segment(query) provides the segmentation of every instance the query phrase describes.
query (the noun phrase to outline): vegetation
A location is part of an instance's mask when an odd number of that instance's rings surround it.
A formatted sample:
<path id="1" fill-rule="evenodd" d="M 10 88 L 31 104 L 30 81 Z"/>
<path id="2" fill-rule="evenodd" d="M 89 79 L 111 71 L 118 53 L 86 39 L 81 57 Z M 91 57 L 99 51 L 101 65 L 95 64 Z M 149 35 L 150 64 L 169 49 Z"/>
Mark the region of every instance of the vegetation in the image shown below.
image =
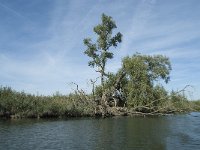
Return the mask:
<path id="1" fill-rule="evenodd" d="M 36 118 L 57 117 L 69 117 L 86 116 L 90 116 L 94 115 L 93 111 L 95 106 L 93 101 L 82 92 L 75 91 L 74 93 L 67 96 L 62 95 L 58 94 L 51 96 L 38 96 L 27 94 L 23 92 L 17 92 L 7 87 L 1 87 L 0 90 L 0 116 L 3 117 L 24 118 L 22 117 Z"/>
<path id="2" fill-rule="evenodd" d="M 113 87 L 120 91 L 119 103 L 118 106 L 126 106 L 131 114 L 142 114 L 147 115 L 164 114 L 180 112 L 196 111 L 199 110 L 198 103 L 190 102 L 187 99 L 184 93 L 188 85 L 183 89 L 179 91 L 174 91 L 170 92 L 166 91 L 164 87 L 161 83 L 162 82 L 168 83 L 170 79 L 171 64 L 170 63 L 169 58 L 161 55 L 156 55 L 152 56 L 148 55 L 143 55 L 136 53 L 132 57 L 126 56 L 122 61 L 122 66 L 116 74 L 111 74 L 105 84 L 103 89 L 108 93 L 106 93 L 110 98 L 113 92 Z M 97 86 L 96 91 L 96 96 L 101 97 L 104 91 L 102 91 L 100 86 Z M 117 79 L 119 81 L 117 85 L 116 84 Z M 120 100 L 122 101 L 120 104 Z M 113 99 L 109 98 L 107 99 Z"/>
<path id="3" fill-rule="evenodd" d="M 190 104 L 191 102 L 191 107 L 192 107 L 194 111 L 200 111 L 200 100 L 195 100 L 197 101 L 191 101 Z"/>
<path id="4" fill-rule="evenodd" d="M 23 92 L 17 92 L 7 87 L 0 87 L 0 117 L 17 118 L 36 118 L 59 117 L 71 117 L 90 116 L 94 116 L 98 115 L 96 111 L 97 104 L 93 101 L 92 96 L 87 96 L 83 92 L 77 91 L 73 93 L 66 96 L 58 94 L 51 96 L 38 96 L 27 94 Z M 160 98 L 162 94 L 167 99 L 160 99 L 160 103 L 156 103 L 156 101 L 152 101 L 157 105 L 151 105 L 152 110 L 145 113 L 143 109 L 146 107 L 147 109 L 149 105 L 139 105 L 138 107 L 134 106 L 135 107 L 129 106 L 127 110 L 126 106 L 122 109 L 126 109 L 126 115 L 137 114 L 147 115 L 152 114 L 160 114 L 181 112 L 196 111 L 200 111 L 200 101 L 188 101 L 183 94 L 179 94 L 174 92 L 170 93 L 170 94 L 165 91 L 164 88 L 159 87 L 155 87 L 157 90 L 158 95 Z M 120 110 L 120 107 L 116 107 L 117 110 Z M 116 112 L 112 112 L 114 113 L 109 115 L 115 115 Z"/>
<path id="5" fill-rule="evenodd" d="M 168 58 L 161 55 L 150 56 L 146 55 L 144 55 L 136 54 L 131 57 L 125 57 L 123 60 L 123 69 L 126 74 L 127 84 L 123 85 L 122 90 L 126 93 L 127 97 L 127 102 L 128 106 L 143 106 L 148 104 L 151 103 L 151 105 L 158 105 L 159 101 L 152 103 L 152 100 L 161 99 L 160 95 L 165 96 L 166 92 L 163 87 L 158 85 L 154 86 L 155 81 L 157 81 L 160 79 L 164 80 L 167 83 L 169 80 L 169 74 L 171 69 L 171 65 Z"/>
<path id="6" fill-rule="evenodd" d="M 97 41 L 94 45 L 90 38 L 84 39 L 84 43 L 87 47 L 85 54 L 92 59 L 88 64 L 92 67 L 97 67 L 101 78 L 101 84 L 97 86 L 92 82 L 93 86 L 93 90 L 91 94 L 87 95 L 84 91 L 77 88 L 73 93 L 66 95 L 57 94 L 52 96 L 39 96 L 27 94 L 23 92 L 17 92 L 8 87 L 0 87 L 0 117 L 19 118 L 27 117 L 34 118 L 57 117 L 95 116 L 130 115 L 140 114 L 143 115 L 160 115 L 172 113 L 194 111 L 200 111 L 200 101 L 188 101 L 184 93 L 187 86 L 181 90 L 168 92 L 161 83 L 168 83 L 170 79 L 171 64 L 168 57 L 161 55 L 156 55 L 152 56 L 148 55 L 144 55 L 137 53 L 132 56 L 128 56 L 122 59 L 122 67 L 115 73 L 110 73 L 105 70 L 107 60 L 113 58 L 113 53 L 109 51 L 111 47 L 116 47 L 122 40 L 122 35 L 119 31 L 115 36 L 112 37 L 113 29 L 118 28 L 112 18 L 112 17 L 102 14 L 102 23 L 94 27 L 94 31 L 98 36 Z"/>
<path id="7" fill-rule="evenodd" d="M 118 43 L 120 43 L 122 39 L 122 35 L 119 31 L 115 36 L 112 37 L 112 35 L 113 29 L 117 28 L 116 24 L 115 23 L 111 17 L 104 14 L 102 14 L 102 19 L 101 17 L 102 23 L 94 27 L 93 31 L 97 34 L 98 38 L 96 43 L 94 45 L 92 42 L 90 38 L 88 38 L 84 39 L 84 43 L 87 47 L 87 49 L 84 53 L 88 56 L 92 58 L 91 62 L 90 60 L 88 64 L 88 65 L 94 68 L 95 67 L 99 68 L 97 69 L 99 70 L 95 70 L 101 74 L 101 85 L 103 85 L 104 84 L 105 76 L 108 76 L 108 73 L 105 72 L 105 66 L 108 59 L 112 59 L 113 57 L 113 53 L 108 50 L 113 46 L 113 47 L 117 47 Z"/>

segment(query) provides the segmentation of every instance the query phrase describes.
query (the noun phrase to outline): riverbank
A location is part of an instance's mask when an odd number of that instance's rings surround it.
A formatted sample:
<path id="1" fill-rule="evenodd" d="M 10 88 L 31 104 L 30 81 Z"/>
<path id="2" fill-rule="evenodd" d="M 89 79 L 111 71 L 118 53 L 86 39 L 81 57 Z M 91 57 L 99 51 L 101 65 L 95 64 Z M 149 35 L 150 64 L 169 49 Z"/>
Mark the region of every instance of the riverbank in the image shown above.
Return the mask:
<path id="1" fill-rule="evenodd" d="M 162 116 L 178 114 L 186 114 L 194 111 L 182 111 L 160 112 L 153 112 L 147 113 L 135 111 L 136 110 L 126 108 L 118 107 L 107 107 L 106 110 L 102 111 L 96 111 L 97 109 L 98 108 L 103 106 L 97 106 L 93 112 L 86 114 L 88 113 L 83 113 L 77 112 L 71 113 L 61 114 L 50 112 L 45 112 L 41 114 L 31 114 L 29 113 L 25 114 L 19 113 L 15 114 L 7 113 L 2 113 L 0 114 L 0 118 L 9 119 L 21 119 L 25 118 L 30 119 L 40 119 L 58 118 L 62 119 L 67 118 L 77 118 L 83 117 L 102 118 L 112 117 L 123 116 Z"/>
<path id="2" fill-rule="evenodd" d="M 200 111 L 200 101 L 193 101 L 193 102 L 185 100 L 166 100 L 160 105 L 152 107 L 143 106 L 131 107 L 111 107 L 104 105 L 97 105 L 94 100 L 92 95 L 87 95 L 83 93 L 79 93 L 75 91 L 74 93 L 68 95 L 64 95 L 56 94 L 52 96 L 39 96 L 23 93 L 25 92 L 17 92 L 7 87 L 0 87 L 0 117 L 3 118 L 58 118 L 81 117 L 103 117 L 120 116 L 147 115 L 161 115 L 178 113 L 182 113 L 194 111 Z"/>

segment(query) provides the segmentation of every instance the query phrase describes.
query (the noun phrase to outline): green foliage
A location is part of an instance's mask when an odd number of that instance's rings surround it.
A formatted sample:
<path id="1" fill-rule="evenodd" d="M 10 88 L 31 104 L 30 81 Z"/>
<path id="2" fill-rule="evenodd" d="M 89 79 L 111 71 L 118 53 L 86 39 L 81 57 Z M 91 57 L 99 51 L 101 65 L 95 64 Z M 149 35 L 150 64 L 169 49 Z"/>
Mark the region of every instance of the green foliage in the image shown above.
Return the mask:
<path id="1" fill-rule="evenodd" d="M 152 56 L 146 55 L 136 54 L 131 57 L 126 57 L 123 59 L 122 68 L 115 74 L 109 74 L 109 78 L 105 81 L 104 89 L 109 90 L 115 85 L 116 80 L 120 77 L 121 73 L 126 75 L 120 80 L 120 88 L 123 96 L 127 100 L 127 105 L 130 109 L 133 108 L 137 111 L 145 113 L 158 112 L 162 113 L 179 112 L 188 111 L 192 109 L 192 107 L 185 96 L 185 95 L 178 93 L 173 92 L 169 94 L 162 85 L 156 83 L 160 83 L 157 81 L 163 81 L 167 84 L 170 78 L 169 74 L 171 70 L 171 65 L 168 57 L 160 55 L 156 55 Z M 101 86 L 96 88 L 96 95 L 100 96 L 102 95 Z"/>
<path id="2" fill-rule="evenodd" d="M 170 99 L 169 99 L 173 104 L 173 108 L 176 110 L 187 111 L 191 109 L 191 107 L 189 101 L 188 101 L 186 96 L 185 96 L 184 92 L 182 93 L 178 93 L 174 91 L 173 90 L 170 94 Z"/>
<path id="3" fill-rule="evenodd" d="M 84 95 L 76 92 L 67 96 L 65 96 L 58 94 L 51 96 L 38 96 L 27 94 L 23 92 L 17 92 L 7 87 L 1 87 L 0 90 L 0 116 L 5 117 L 20 117 L 18 118 L 27 117 L 35 118 L 42 117 L 40 118 L 51 117 L 57 117 L 78 116 L 90 116 L 94 115 L 94 108 L 95 104 L 94 103 L 91 99 L 87 99 Z"/>
<path id="4" fill-rule="evenodd" d="M 192 109 L 193 107 L 194 111 L 200 111 L 200 100 L 196 100 L 198 101 L 191 101 Z"/>
<path id="5" fill-rule="evenodd" d="M 112 59 L 113 57 L 113 53 L 109 51 L 110 47 L 117 47 L 118 43 L 120 43 L 122 38 L 122 35 L 119 31 L 116 35 L 112 36 L 112 33 L 115 28 L 117 28 L 117 27 L 112 17 L 102 14 L 101 22 L 102 23 L 94 27 L 94 31 L 97 35 L 98 36 L 97 40 L 95 44 L 93 44 L 91 39 L 89 38 L 84 39 L 84 43 L 87 47 L 87 48 L 84 53 L 93 60 L 89 61 L 88 65 L 94 68 L 95 67 L 99 68 L 98 69 L 97 72 L 100 72 L 101 76 L 101 83 L 103 86 L 104 82 L 104 76 L 106 75 L 105 68 L 106 63 L 108 59 Z"/>
<path id="6" fill-rule="evenodd" d="M 128 106 L 132 107 L 139 106 L 144 106 L 150 104 L 154 105 L 156 104 L 151 102 L 154 101 L 161 98 L 158 97 L 166 94 L 166 92 L 162 86 L 158 86 L 154 87 L 155 82 L 160 80 L 164 80 L 166 83 L 170 80 L 169 74 L 171 69 L 171 65 L 169 60 L 168 58 L 161 55 L 159 55 L 152 56 L 146 55 L 136 54 L 131 57 L 125 57 L 123 60 L 123 69 L 126 73 L 126 76 L 128 80 L 127 84 L 123 87 L 127 94 L 127 102 Z"/>

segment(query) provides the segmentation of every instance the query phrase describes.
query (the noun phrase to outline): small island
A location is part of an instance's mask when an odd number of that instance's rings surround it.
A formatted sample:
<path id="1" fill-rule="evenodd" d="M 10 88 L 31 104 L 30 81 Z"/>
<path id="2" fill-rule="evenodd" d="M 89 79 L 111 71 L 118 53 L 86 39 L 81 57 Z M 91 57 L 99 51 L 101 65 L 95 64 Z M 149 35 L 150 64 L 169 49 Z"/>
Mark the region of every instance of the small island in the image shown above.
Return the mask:
<path id="1" fill-rule="evenodd" d="M 91 38 L 87 38 L 83 41 L 86 47 L 85 53 L 90 59 L 88 65 L 101 75 L 95 79 L 90 80 L 93 87 L 91 93 L 87 93 L 75 83 L 76 89 L 71 93 L 67 95 L 63 95 L 58 93 L 52 96 L 47 96 L 28 94 L 24 92 L 17 92 L 9 87 L 0 87 L 0 117 L 5 118 L 46 118 L 81 117 L 85 116 L 94 117 L 127 116 L 142 115 L 142 116 L 153 115 L 162 115 L 188 112 L 195 111 L 200 111 L 200 101 L 189 101 L 185 95 L 184 92 L 189 85 L 187 85 L 180 90 L 168 92 L 161 83 L 166 84 L 170 81 L 170 72 L 172 68 L 168 57 L 161 55 L 148 55 L 137 53 L 131 56 L 123 57 L 121 64 L 121 68 L 116 73 L 108 72 L 109 68 L 106 68 L 107 61 L 114 57 L 112 50 L 118 46 L 122 41 L 122 34 L 119 32 L 113 35 L 113 30 L 118 27 L 112 17 L 102 14 L 101 19 L 101 23 L 95 26 L 93 30 L 97 36 L 96 44 L 95 42 L 94 44 Z M 100 80 L 100 84 L 96 84 L 98 80 Z"/>

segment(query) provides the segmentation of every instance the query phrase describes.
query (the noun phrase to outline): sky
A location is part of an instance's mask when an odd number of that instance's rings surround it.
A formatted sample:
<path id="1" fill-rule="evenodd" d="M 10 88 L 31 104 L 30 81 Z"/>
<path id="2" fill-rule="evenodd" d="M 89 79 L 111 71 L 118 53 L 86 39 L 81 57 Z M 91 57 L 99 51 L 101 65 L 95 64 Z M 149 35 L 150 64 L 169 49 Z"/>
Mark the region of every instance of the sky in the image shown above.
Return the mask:
<path id="1" fill-rule="evenodd" d="M 200 0 L 143 0 L 114 0 L 110 1 L 106 0 L 0 0 L 0 86 L 8 86 L 18 91 L 23 91 L 34 94 L 51 95 L 58 91 L 63 94 L 71 93 L 74 88 L 73 82 L 79 85 L 79 87 L 89 92 L 91 91 L 90 79 L 94 79 L 99 75 L 91 68 L 88 65 L 89 58 L 83 53 L 86 49 L 83 43 L 84 38 L 91 37 L 95 43 L 96 36 L 93 32 L 93 27 L 101 22 L 101 13 L 111 16 L 115 20 L 117 27 L 116 32 L 120 31 L 123 35 L 122 43 L 115 49 L 110 49 L 114 54 L 114 58 L 107 63 L 107 71 L 116 72 L 121 66 L 121 59 L 128 55 L 132 55 L 137 52 L 150 55 L 161 54 L 169 57 L 172 64 L 171 81 L 165 87 L 170 91 L 183 89 L 187 84 L 192 86 L 186 90 L 189 99 L 200 99 L 200 29 Z"/>

